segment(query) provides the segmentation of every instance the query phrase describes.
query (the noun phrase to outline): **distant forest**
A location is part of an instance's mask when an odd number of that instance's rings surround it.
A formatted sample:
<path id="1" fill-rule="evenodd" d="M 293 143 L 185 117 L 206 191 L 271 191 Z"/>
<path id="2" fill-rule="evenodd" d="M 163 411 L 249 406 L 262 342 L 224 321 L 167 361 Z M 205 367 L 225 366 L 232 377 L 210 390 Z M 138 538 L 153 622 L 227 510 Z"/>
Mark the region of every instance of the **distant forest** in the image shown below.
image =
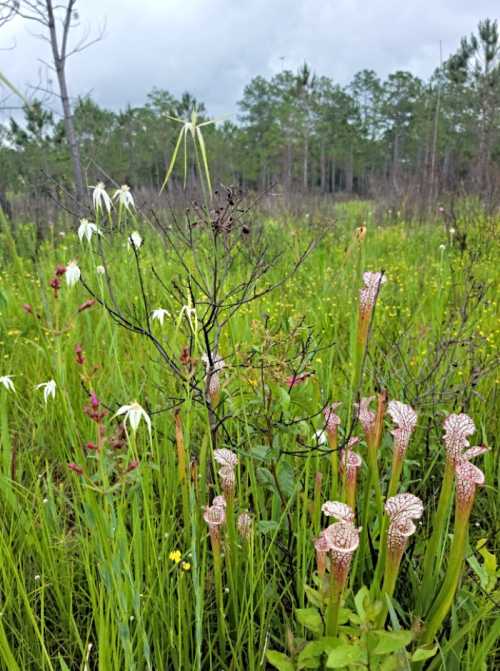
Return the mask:
<path id="1" fill-rule="evenodd" d="M 206 125 L 203 130 L 213 180 L 256 191 L 278 188 L 285 193 L 343 193 L 370 196 L 385 193 L 405 194 L 410 190 L 432 200 L 444 192 L 465 191 L 492 195 L 499 188 L 500 174 L 500 44 L 497 21 L 484 20 L 473 35 L 462 39 L 455 52 L 426 81 L 406 71 L 396 71 L 383 80 L 369 68 L 357 73 L 349 84 L 341 87 L 330 78 L 313 72 L 306 63 L 296 73 L 286 69 L 268 79 L 258 75 L 247 85 L 238 106 L 237 120 Z M 174 118 L 186 120 L 195 108 L 202 119 L 211 118 L 203 103 L 186 92 L 179 100 L 166 90 L 154 88 L 143 105 L 116 112 L 99 107 L 91 97 L 75 99 L 72 112 L 83 174 L 87 185 L 111 179 L 139 188 L 160 190 L 182 126 Z M 24 110 L 24 119 L 11 119 L 1 127 L 0 164 L 0 192 L 35 196 L 58 186 L 71 190 L 74 181 L 64 122 L 55 119 L 46 102 L 36 100 Z M 184 165 L 182 150 L 168 188 L 174 189 L 182 184 Z M 187 171 L 196 178 L 195 165 L 190 154 Z"/>

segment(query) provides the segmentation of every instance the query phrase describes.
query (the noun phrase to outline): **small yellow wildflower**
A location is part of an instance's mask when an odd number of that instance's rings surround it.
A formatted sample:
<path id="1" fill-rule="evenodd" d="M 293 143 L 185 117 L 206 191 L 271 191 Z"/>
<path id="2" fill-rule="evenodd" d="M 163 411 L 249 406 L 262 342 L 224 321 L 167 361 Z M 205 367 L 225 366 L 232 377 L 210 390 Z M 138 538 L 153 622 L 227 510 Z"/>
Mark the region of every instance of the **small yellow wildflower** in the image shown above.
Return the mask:
<path id="1" fill-rule="evenodd" d="M 189 571 L 191 568 L 191 564 L 188 562 L 184 561 L 183 563 L 182 561 L 181 568 L 185 571 Z"/>
<path id="2" fill-rule="evenodd" d="M 174 550 L 169 553 L 169 559 L 177 564 L 179 564 L 182 556 L 180 551 L 178 550 Z"/>

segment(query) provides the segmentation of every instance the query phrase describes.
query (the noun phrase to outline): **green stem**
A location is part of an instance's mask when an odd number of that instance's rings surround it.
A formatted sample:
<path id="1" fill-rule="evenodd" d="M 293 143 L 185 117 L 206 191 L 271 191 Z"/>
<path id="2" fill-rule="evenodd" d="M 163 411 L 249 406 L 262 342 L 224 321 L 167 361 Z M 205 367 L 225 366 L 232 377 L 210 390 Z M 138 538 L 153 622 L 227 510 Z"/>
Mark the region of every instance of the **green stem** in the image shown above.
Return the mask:
<path id="1" fill-rule="evenodd" d="M 388 598 L 392 598 L 394 592 L 397 579 L 399 572 L 400 563 L 401 559 L 401 555 L 397 556 L 389 554 L 385 566 L 383 588 L 382 586 L 383 601 L 382 610 L 378 618 L 377 627 L 382 628 L 384 627 L 388 611 L 388 603 L 387 605 Z"/>
<path id="2" fill-rule="evenodd" d="M 440 590 L 431 608 L 424 634 L 423 643 L 430 643 L 440 628 L 452 605 L 462 571 L 465 555 L 465 550 L 468 532 L 468 524 L 472 504 L 465 509 L 461 509 L 457 506 L 455 517 L 455 525 L 452 545 L 450 551 L 447 570 L 445 578 Z"/>
<path id="3" fill-rule="evenodd" d="M 454 476 L 454 470 L 453 463 L 449 460 L 447 460 L 437 509 L 434 515 L 432 523 L 432 534 L 427 544 L 424 559 L 422 585 L 420 592 L 420 598 L 418 603 L 419 611 L 422 615 L 428 610 L 436 581 L 441 567 L 444 536 L 448 521 L 451 504 Z"/>
<path id="4" fill-rule="evenodd" d="M 326 617 L 326 635 L 328 636 L 335 637 L 337 633 L 338 620 L 338 616 L 342 593 L 342 588 L 338 583 L 333 570 L 330 576 L 330 591 Z"/>

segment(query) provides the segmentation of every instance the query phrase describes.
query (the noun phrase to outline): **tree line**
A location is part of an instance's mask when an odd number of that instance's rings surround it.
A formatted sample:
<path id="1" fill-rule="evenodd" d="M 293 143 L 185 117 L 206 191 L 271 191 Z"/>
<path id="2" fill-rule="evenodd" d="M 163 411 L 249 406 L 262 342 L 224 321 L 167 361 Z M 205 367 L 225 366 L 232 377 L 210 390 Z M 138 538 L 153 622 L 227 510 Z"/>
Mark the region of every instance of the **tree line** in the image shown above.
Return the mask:
<path id="1" fill-rule="evenodd" d="M 285 193 L 299 192 L 329 194 L 342 192 L 364 196 L 385 192 L 402 195 L 411 190 L 432 203 L 441 193 L 463 189 L 492 196 L 498 187 L 500 175 L 500 43 L 497 21 L 485 19 L 470 37 L 463 37 L 456 52 L 437 68 L 427 81 L 401 69 L 382 79 L 369 68 L 355 74 L 349 85 L 341 86 L 328 77 L 314 74 L 306 63 L 296 72 L 285 69 L 269 78 L 257 76 L 248 83 L 238 104 L 238 118 L 203 128 L 213 179 L 249 190 L 281 189 Z M 201 120 L 210 118 L 203 103 L 187 92 L 178 99 L 168 91 L 154 88 L 143 105 L 114 111 L 102 108 L 90 97 L 78 98 L 71 110 L 65 108 L 62 122 L 56 119 L 43 100 L 35 100 L 25 107 L 23 121 L 12 119 L 0 129 L 0 191 L 37 194 L 58 185 L 72 192 L 78 173 L 88 185 L 111 178 L 120 183 L 160 190 L 179 135 L 178 119 L 188 119 L 194 108 Z M 170 187 L 183 182 L 184 161 L 181 157 L 169 183 Z M 196 179 L 196 165 L 190 153 L 186 167 L 191 177 Z M 63 107 L 69 104 L 66 85 Z"/>

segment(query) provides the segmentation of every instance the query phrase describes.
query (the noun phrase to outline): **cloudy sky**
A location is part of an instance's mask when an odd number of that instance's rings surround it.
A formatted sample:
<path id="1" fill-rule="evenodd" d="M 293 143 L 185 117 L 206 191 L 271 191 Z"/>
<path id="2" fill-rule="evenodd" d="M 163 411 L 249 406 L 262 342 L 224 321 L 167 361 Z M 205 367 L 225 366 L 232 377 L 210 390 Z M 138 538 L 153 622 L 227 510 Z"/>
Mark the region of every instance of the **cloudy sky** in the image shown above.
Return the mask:
<path id="1" fill-rule="evenodd" d="M 284 67 L 295 69 L 306 60 L 317 74 L 331 76 L 336 82 L 345 83 L 360 69 L 373 68 L 382 76 L 396 69 L 407 69 L 423 77 L 428 76 L 439 63 L 441 41 L 444 59 L 457 48 L 461 35 L 468 35 L 482 18 L 498 18 L 500 14 L 499 0 L 144 0 L 78 0 L 81 27 L 73 32 L 74 43 L 87 28 L 94 36 L 106 22 L 104 38 L 86 51 L 73 57 L 67 68 L 72 95 L 91 94 L 101 105 L 116 109 L 126 105 L 142 104 L 153 86 L 168 89 L 177 96 L 187 89 L 204 102 L 213 116 L 234 115 L 245 84 L 256 75 L 270 76 Z M 25 91 L 44 74 L 40 59 L 50 60 L 49 46 L 33 36 L 40 31 L 40 26 L 18 19 L 0 29 L 0 48 L 14 46 L 14 50 L 0 50 L 0 70 Z"/>

